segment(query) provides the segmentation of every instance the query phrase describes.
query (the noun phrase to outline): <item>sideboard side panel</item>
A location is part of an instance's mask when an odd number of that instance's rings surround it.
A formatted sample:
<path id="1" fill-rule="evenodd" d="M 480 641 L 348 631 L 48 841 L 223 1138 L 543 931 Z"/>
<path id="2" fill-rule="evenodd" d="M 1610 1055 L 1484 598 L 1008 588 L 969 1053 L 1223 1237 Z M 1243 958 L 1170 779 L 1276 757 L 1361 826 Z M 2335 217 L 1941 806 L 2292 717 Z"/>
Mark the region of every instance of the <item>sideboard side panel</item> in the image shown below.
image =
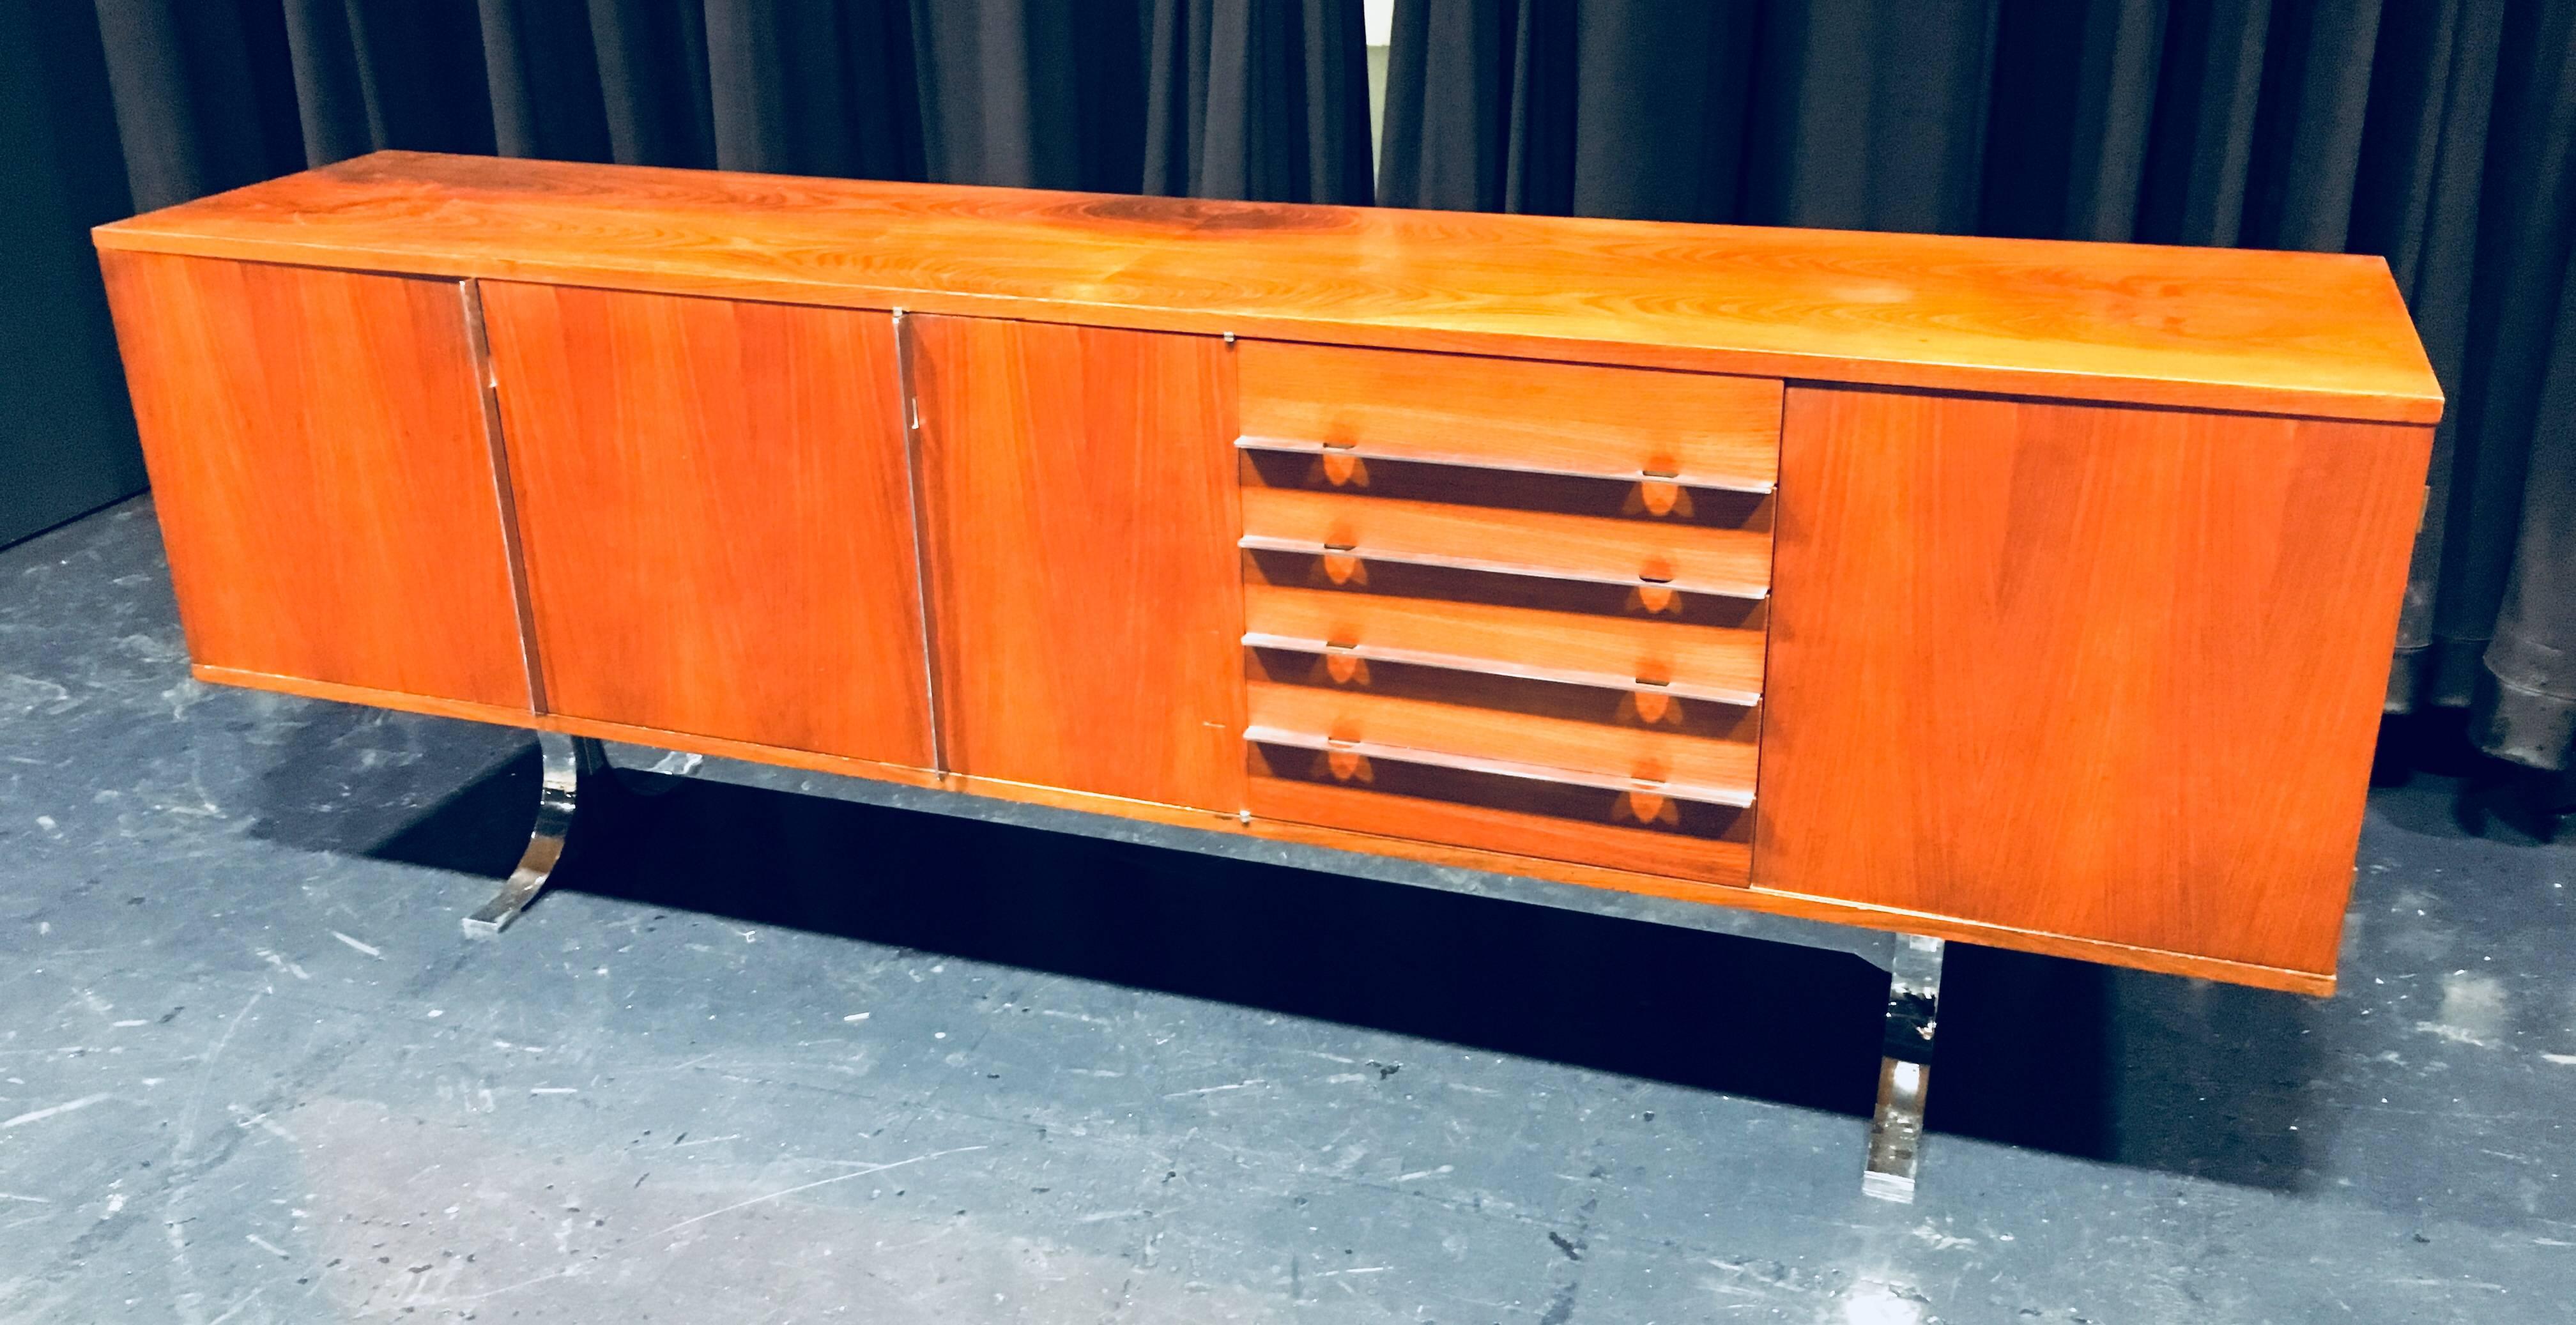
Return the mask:
<path id="1" fill-rule="evenodd" d="M 483 289 L 549 708 L 565 715 L 918 767 L 934 762 L 892 322 L 880 313 L 488 281 Z"/>
<path id="2" fill-rule="evenodd" d="M 919 409 L 943 744 L 952 768 L 963 774 L 1232 813 L 1243 806 L 1241 608 L 1231 352 L 1218 338 L 927 315 L 908 320 Z"/>
<path id="3" fill-rule="evenodd" d="M 463 292 L 458 282 L 109 250 L 100 255 L 191 654 L 200 666 L 517 710 L 531 706 Z"/>
<path id="4" fill-rule="evenodd" d="M 1793 386 L 1786 409 L 1766 722 L 1757 812 L 1756 884 L 1775 889 L 2120 944 L 2322 974 L 2333 970 L 2399 601 L 2428 458 L 2429 428 Z"/>

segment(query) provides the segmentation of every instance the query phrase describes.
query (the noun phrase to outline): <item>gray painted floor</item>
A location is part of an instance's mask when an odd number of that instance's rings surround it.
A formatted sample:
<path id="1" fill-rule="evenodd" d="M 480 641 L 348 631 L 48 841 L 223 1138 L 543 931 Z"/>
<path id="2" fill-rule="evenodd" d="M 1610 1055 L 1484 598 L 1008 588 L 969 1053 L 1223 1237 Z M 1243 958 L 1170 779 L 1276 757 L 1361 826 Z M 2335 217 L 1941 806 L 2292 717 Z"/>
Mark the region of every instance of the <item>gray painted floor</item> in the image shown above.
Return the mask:
<path id="1" fill-rule="evenodd" d="M 1856 957 L 916 813 L 700 783 L 590 808 L 559 884 L 497 945 L 458 935 L 522 842 L 536 771 L 523 735 L 197 685 L 188 680 L 149 506 L 129 504 L 1 553 L 0 560 L 0 1307 L 5 1321 L 655 1320 L 1688 1322 L 2568 1321 L 2576 1287 L 2569 1100 L 2576 1098 L 2575 850 L 2463 834 L 2444 780 L 2374 793 L 2340 997 L 2326 1003 L 1954 946 L 1921 1201 L 1910 1209 L 1863 1200 L 1857 1178 L 1883 980 Z"/>

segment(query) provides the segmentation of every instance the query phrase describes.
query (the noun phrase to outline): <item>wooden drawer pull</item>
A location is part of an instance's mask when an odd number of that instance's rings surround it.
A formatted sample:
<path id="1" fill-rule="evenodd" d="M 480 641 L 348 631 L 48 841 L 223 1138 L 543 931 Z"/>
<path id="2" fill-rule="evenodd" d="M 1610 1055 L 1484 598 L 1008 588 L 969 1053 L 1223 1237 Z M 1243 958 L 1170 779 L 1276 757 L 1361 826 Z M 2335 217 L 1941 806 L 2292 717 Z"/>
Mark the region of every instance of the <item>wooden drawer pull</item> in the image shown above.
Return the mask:
<path id="1" fill-rule="evenodd" d="M 1766 530 L 1650 524 L 1642 521 L 1540 511 L 1467 506 L 1280 488 L 1246 487 L 1242 494 L 1242 548 L 1650 587 L 1755 599 L 1767 596 L 1771 542 Z M 1345 564 L 1335 582 L 1356 580 L 1356 568 Z"/>
<path id="2" fill-rule="evenodd" d="M 1345 668 L 1362 677 L 1367 660 L 1619 690 L 1652 691 L 1656 707 L 1678 698 L 1749 707 L 1761 701 L 1766 641 L 1761 631 L 1476 603 L 1255 583 L 1246 585 L 1244 646 L 1325 655 L 1336 681 L 1346 683 Z M 1641 699 L 1640 713 L 1649 723 L 1656 720 Z"/>

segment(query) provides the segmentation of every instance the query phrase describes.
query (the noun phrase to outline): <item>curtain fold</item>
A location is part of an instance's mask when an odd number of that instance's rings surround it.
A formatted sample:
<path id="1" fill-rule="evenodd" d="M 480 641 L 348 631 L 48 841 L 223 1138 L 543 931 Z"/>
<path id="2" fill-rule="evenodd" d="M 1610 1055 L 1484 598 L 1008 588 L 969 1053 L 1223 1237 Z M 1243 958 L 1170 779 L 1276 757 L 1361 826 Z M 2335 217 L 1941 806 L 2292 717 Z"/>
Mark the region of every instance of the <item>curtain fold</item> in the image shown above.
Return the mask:
<path id="1" fill-rule="evenodd" d="M 1142 149 L 1142 190 L 1147 193 L 1254 200 L 1366 204 L 1374 199 L 1362 7 L 1353 0 L 1150 0 L 1145 36 L 1145 131 Z"/>
<path id="2" fill-rule="evenodd" d="M 2565 767 L 2576 724 L 2576 280 L 2576 0 L 1775 0 L 1397 0 L 1379 194 L 1390 205 L 2374 253 L 2387 257 L 2448 396 L 2391 673 L 2389 710 L 2467 705 L 2487 750 L 2534 767 Z"/>
<path id="3" fill-rule="evenodd" d="M 0 431 L 0 546 L 141 489 L 144 474 L 105 300 L 87 230 L 132 210 L 96 19 L 85 8 L 0 4 L 0 176 L 10 183 L 0 193 L 0 399 L 9 403 Z"/>

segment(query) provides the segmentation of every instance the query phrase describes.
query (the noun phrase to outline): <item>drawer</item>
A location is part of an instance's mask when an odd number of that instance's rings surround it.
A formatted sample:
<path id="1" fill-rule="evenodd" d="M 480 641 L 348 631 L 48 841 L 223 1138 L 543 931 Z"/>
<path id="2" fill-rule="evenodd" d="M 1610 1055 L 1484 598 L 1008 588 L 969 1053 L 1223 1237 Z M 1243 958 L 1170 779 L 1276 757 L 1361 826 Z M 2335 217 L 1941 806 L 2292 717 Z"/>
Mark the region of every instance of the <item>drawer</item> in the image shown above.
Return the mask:
<path id="1" fill-rule="evenodd" d="M 1616 689 L 1653 688 L 1673 696 L 1747 705 L 1759 702 L 1763 679 L 1766 640 L 1762 629 L 1690 625 L 1661 620 L 1263 583 L 1248 577 L 1245 589 L 1246 645 L 1481 672 Z"/>
<path id="2" fill-rule="evenodd" d="M 1606 518 L 1555 511 L 1460 505 L 1248 484 L 1241 493 L 1244 549 L 1340 555 L 1510 574 L 1544 576 L 1748 598 L 1767 595 L 1771 553 L 1767 510 L 1741 528 Z"/>
<path id="3" fill-rule="evenodd" d="M 1349 452 L 1357 456 L 1619 479 L 1665 478 L 1684 486 L 1768 492 L 1776 480 L 1783 388 L 1779 380 L 1652 370 L 1248 340 L 1238 346 L 1240 445 L 1248 449 Z"/>
<path id="4" fill-rule="evenodd" d="M 1501 710 L 1480 704 L 1326 685 L 1254 680 L 1249 695 L 1247 807 L 1256 815 L 1391 837 L 1648 873 L 1698 883 L 1741 886 L 1750 869 L 1755 717 L 1747 710 L 1736 725 L 1742 736 L 1720 739 Z M 1268 660 L 1293 670 L 1296 658 Z"/>
<path id="5" fill-rule="evenodd" d="M 1715 805 L 1743 807 L 1754 801 L 1755 741 L 1671 733 L 1641 725 L 1620 726 L 1328 686 L 1248 682 L 1248 740 L 1620 792 L 1638 790 Z"/>

